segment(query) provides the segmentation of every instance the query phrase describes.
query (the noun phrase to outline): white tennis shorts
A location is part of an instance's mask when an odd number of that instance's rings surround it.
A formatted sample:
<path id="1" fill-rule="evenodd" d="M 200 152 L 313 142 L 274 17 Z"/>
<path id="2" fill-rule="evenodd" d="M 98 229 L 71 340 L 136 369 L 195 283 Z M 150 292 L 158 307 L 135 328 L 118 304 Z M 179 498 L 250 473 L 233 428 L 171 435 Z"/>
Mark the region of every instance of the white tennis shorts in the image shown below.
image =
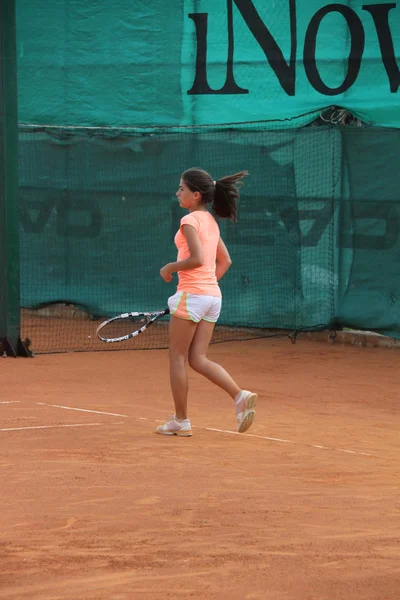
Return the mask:
<path id="1" fill-rule="evenodd" d="M 193 321 L 198 323 L 202 320 L 214 323 L 216 323 L 221 312 L 222 298 L 211 296 L 190 294 L 186 292 L 177 292 L 168 299 L 168 306 L 171 314 L 179 318 Z"/>

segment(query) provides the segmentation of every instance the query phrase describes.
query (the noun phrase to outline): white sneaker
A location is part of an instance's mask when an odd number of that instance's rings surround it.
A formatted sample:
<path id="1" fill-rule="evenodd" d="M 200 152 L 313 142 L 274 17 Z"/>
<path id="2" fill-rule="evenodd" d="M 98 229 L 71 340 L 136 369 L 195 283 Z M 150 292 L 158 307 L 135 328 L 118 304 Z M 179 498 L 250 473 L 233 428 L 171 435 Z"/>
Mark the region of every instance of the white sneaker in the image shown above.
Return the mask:
<path id="1" fill-rule="evenodd" d="M 257 398 L 257 394 L 244 390 L 242 390 L 238 395 L 235 400 L 235 407 L 237 420 L 238 432 L 241 433 L 247 431 L 252 424 L 254 420 L 255 416 L 255 410 Z"/>
<path id="2" fill-rule="evenodd" d="M 181 421 L 176 418 L 176 415 L 172 415 L 163 425 L 156 427 L 156 433 L 164 435 L 174 435 L 178 436 L 187 437 L 192 436 L 191 424 L 189 419 L 181 420 Z"/>

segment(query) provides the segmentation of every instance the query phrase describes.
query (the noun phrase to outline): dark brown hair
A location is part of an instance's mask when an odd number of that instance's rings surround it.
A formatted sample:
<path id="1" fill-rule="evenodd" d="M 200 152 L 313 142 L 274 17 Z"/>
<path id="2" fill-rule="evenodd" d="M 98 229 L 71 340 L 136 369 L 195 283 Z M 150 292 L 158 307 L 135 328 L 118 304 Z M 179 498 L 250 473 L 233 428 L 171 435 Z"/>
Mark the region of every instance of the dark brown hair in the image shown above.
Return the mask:
<path id="1" fill-rule="evenodd" d="M 181 178 L 191 192 L 201 192 L 201 204 L 212 204 L 212 209 L 216 216 L 222 218 L 226 218 L 234 222 L 236 221 L 237 209 L 237 201 L 239 197 L 239 188 L 242 184 L 242 178 L 248 174 L 247 170 L 235 174 L 222 177 L 214 182 L 210 174 L 199 168 L 190 168 L 183 173 Z"/>

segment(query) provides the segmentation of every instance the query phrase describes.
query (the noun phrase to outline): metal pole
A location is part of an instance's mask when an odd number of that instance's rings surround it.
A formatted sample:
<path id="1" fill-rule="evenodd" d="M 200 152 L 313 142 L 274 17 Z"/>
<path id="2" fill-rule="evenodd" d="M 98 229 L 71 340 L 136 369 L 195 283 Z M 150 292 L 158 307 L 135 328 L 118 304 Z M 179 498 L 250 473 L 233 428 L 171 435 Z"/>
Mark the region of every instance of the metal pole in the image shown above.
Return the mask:
<path id="1" fill-rule="evenodd" d="M 0 350 L 1 356 L 5 355 L 12 356 L 22 355 L 27 356 L 27 352 L 20 339 L 20 267 L 18 189 L 18 120 L 17 97 L 16 34 L 15 0 L 0 0 Z"/>

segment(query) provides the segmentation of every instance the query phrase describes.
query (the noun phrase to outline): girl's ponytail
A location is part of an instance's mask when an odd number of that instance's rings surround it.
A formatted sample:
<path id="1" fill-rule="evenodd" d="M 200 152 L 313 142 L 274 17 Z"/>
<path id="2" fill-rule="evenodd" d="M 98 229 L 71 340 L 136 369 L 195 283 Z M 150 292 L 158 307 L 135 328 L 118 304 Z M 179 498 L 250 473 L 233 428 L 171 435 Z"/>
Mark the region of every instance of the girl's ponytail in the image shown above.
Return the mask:
<path id="1" fill-rule="evenodd" d="M 239 197 L 239 188 L 243 183 L 243 177 L 249 174 L 247 171 L 242 171 L 235 174 L 223 177 L 215 182 L 214 200 L 213 198 L 212 208 L 215 215 L 221 218 L 226 218 L 236 223 L 237 215 L 237 201 Z"/>

